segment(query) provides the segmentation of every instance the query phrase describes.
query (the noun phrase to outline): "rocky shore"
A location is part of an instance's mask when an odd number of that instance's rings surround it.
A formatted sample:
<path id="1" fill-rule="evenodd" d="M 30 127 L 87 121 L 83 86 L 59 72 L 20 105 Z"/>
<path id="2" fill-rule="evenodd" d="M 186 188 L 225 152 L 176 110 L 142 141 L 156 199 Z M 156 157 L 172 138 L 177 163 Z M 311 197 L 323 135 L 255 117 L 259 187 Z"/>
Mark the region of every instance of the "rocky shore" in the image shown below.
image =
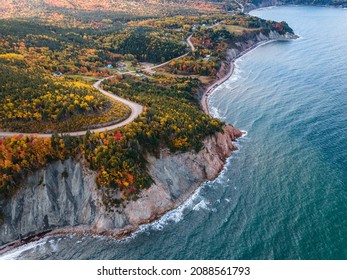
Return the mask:
<path id="1" fill-rule="evenodd" d="M 237 149 L 232 142 L 242 135 L 241 131 L 227 124 L 223 129 L 223 133 L 219 132 L 205 139 L 203 148 L 199 153 L 191 152 L 172 154 L 166 150 L 162 150 L 159 159 L 147 154 L 146 158 L 149 163 L 149 172 L 154 181 L 151 187 L 143 191 L 139 199 L 127 203 L 126 207 L 119 207 L 107 212 L 102 200 L 102 191 L 96 187 L 96 173 L 84 167 L 82 163 L 71 160 L 53 163 L 29 177 L 24 187 L 8 201 L 0 201 L 0 210 L 2 208 L 3 222 L 0 226 L 0 254 L 6 251 L 50 234 L 64 234 L 71 233 L 107 235 L 115 237 L 124 237 L 135 231 L 142 224 L 150 223 L 169 211 L 177 207 L 187 200 L 200 185 L 207 180 L 214 180 L 223 168 L 227 158 L 231 156 L 232 151 Z M 258 45 L 273 40 L 292 39 L 296 36 L 292 34 L 281 35 L 272 31 L 268 36 L 260 33 L 250 41 L 239 43 L 238 48 L 228 50 L 228 59 L 223 64 L 218 74 L 218 79 L 204 91 L 202 99 L 202 108 L 208 114 L 207 98 L 213 91 L 217 87 L 229 78 L 233 72 L 233 62 L 245 53 Z"/>
<path id="2" fill-rule="evenodd" d="M 231 142 L 242 135 L 239 130 L 231 126 L 225 126 L 223 133 L 219 132 L 205 139 L 203 149 L 198 153 L 191 152 L 172 154 L 165 150 L 162 151 L 159 158 L 148 155 L 149 171 L 154 181 L 151 187 L 143 191 L 139 199 L 128 203 L 125 208 L 114 208 L 111 212 L 106 210 L 102 202 L 102 192 L 96 187 L 96 173 L 85 168 L 82 163 L 71 160 L 52 163 L 45 169 L 35 173 L 28 179 L 24 187 L 13 197 L 9 200 L 0 202 L 0 207 L 3 213 L 4 221 L 0 227 L 0 254 L 9 249 L 23 244 L 23 240 L 32 241 L 32 237 L 50 234 L 67 233 L 86 233 L 110 235 L 116 237 L 126 236 L 137 229 L 142 224 L 154 221 L 166 212 L 180 206 L 203 182 L 216 178 L 222 169 L 226 160 L 236 148 Z"/>
<path id="3" fill-rule="evenodd" d="M 217 74 L 217 79 L 212 82 L 208 87 L 203 89 L 203 93 L 201 99 L 201 108 L 206 114 L 210 114 L 208 106 L 208 97 L 212 94 L 215 89 L 229 79 L 232 75 L 234 71 L 234 64 L 236 60 L 245 54 L 257 47 L 264 44 L 269 43 L 273 41 L 280 40 L 286 40 L 297 39 L 298 37 L 297 35 L 290 33 L 286 33 L 284 36 L 275 31 L 271 31 L 268 35 L 261 33 L 258 34 L 248 41 L 236 43 L 237 48 L 232 48 L 227 51 L 226 61 L 223 62 L 221 68 Z"/>

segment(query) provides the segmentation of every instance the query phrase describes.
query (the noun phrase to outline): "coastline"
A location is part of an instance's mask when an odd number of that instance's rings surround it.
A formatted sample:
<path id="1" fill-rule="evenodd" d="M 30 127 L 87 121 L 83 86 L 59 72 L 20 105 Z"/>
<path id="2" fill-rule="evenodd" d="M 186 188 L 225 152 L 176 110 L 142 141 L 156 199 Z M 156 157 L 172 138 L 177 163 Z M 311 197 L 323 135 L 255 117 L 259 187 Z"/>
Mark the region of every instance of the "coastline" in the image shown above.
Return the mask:
<path id="1" fill-rule="evenodd" d="M 199 153 L 189 152 L 178 154 L 171 154 L 168 150 L 163 150 L 159 159 L 148 155 L 149 171 L 154 181 L 149 189 L 144 190 L 138 200 L 129 202 L 125 208 L 116 208 L 111 212 L 106 211 L 102 203 L 102 190 L 98 189 L 95 178 L 96 174 L 85 167 L 81 163 L 70 160 L 51 164 L 47 169 L 40 171 L 33 175 L 20 193 L 5 205 L 3 205 L 11 223 L 5 225 L 6 230 L 21 229 L 6 233 L 0 231 L 0 237 L 4 243 L 0 247 L 0 256 L 14 249 L 49 236 L 73 234 L 95 236 L 104 236 L 119 239 L 127 237 L 134 233 L 143 225 L 150 224 L 158 220 L 167 213 L 183 205 L 205 182 L 216 179 L 224 167 L 227 160 L 237 148 L 233 143 L 243 133 L 232 126 L 224 126 L 224 132 L 218 132 L 204 140 L 204 147 Z M 58 203 L 55 210 L 51 210 L 51 201 Z M 69 176 L 65 179 L 60 175 L 65 169 Z M 50 223 L 45 226 L 42 222 L 42 218 Z M 20 216 L 10 214 L 21 212 Z M 33 208 L 31 207 L 32 203 L 38 204 Z M 60 201 L 61 197 L 70 197 Z M 26 227 L 19 227 L 25 222 Z M 35 203 L 31 200 L 35 196 Z M 65 209 L 65 213 L 58 210 Z M 17 209 L 20 204 L 22 209 Z"/>
<path id="2" fill-rule="evenodd" d="M 170 201 L 165 206 L 155 207 L 151 203 L 155 204 L 163 198 L 159 196 L 147 201 L 142 207 L 149 206 L 156 209 L 151 209 L 152 213 L 148 216 L 144 218 L 138 213 L 140 217 L 135 223 L 126 225 L 120 228 L 106 229 L 109 225 L 109 221 L 97 221 L 98 225 L 86 225 L 58 226 L 51 230 L 42 231 L 32 235 L 26 236 L 22 239 L 13 241 L 0 247 L 0 256 L 7 252 L 34 241 L 36 241 L 48 236 L 53 236 L 63 234 L 96 235 L 103 235 L 119 239 L 127 237 L 134 233 L 142 225 L 151 223 L 157 220 L 166 213 L 184 204 L 195 191 L 200 188 L 202 184 L 208 180 L 212 180 L 218 177 L 224 166 L 227 159 L 231 156 L 231 152 L 237 149 L 231 142 L 242 136 L 242 132 L 235 128 L 227 126 L 229 136 L 213 136 L 217 139 L 210 139 L 205 142 L 205 150 L 209 145 L 216 150 L 206 152 L 202 157 L 205 161 L 207 156 L 215 155 L 218 159 L 218 167 L 214 167 L 216 161 L 207 162 L 203 170 L 199 170 L 205 174 L 200 176 L 200 180 L 186 189 L 182 190 L 181 198 L 176 201 Z M 237 59 L 259 46 L 284 38 L 272 39 L 267 38 L 248 47 L 241 51 L 234 50 L 234 57 L 230 57 L 225 63 L 223 70 L 223 65 L 220 70 L 224 71 L 224 75 L 212 83 L 204 92 L 201 99 L 201 103 L 203 110 L 206 114 L 210 114 L 208 107 L 208 98 L 214 91 L 218 87 L 231 77 L 234 71 L 235 66 L 234 64 Z M 197 155 L 186 153 L 190 155 L 185 159 L 179 159 L 187 165 L 187 161 L 196 161 Z M 163 185 L 162 182 L 156 183 L 149 189 L 154 188 L 156 192 Z M 207 175 L 206 167 L 211 169 Z M 197 165 L 192 168 L 196 171 Z M 175 157 L 168 154 L 167 157 Z M 164 199 L 170 200 L 170 198 L 164 197 Z"/>
<path id="3" fill-rule="evenodd" d="M 226 63 L 228 68 L 227 73 L 223 76 L 214 80 L 211 85 L 210 84 L 204 92 L 203 92 L 201 100 L 201 105 L 202 109 L 206 114 L 211 115 L 208 105 L 208 99 L 214 92 L 218 87 L 231 78 L 234 72 L 235 68 L 235 62 L 240 58 L 255 49 L 264 45 L 281 40 L 290 40 L 300 38 L 296 35 L 295 37 L 287 39 L 281 38 L 277 39 L 273 39 L 261 41 L 251 46 L 237 54 L 236 57 L 230 58 L 225 62 L 223 63 Z M 229 50 L 234 50 L 235 52 L 235 49 L 231 49 Z"/>

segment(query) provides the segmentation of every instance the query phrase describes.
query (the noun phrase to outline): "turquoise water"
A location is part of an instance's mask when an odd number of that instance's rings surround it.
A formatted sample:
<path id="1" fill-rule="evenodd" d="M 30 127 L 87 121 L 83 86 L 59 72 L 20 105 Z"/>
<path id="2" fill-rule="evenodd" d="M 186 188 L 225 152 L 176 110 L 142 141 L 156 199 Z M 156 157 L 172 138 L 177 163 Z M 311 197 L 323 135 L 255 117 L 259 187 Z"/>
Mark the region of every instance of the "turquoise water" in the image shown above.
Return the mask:
<path id="1" fill-rule="evenodd" d="M 309 7 L 278 7 L 253 11 L 252 14 L 267 19 L 286 21 L 302 37 L 296 41 L 274 42 L 257 48 L 237 61 L 234 76 L 214 92 L 209 101 L 210 106 L 215 115 L 249 133 L 237 143 L 240 150 L 232 156 L 222 174 L 216 181 L 205 184 L 182 208 L 171 212 L 154 224 L 143 227 L 137 234 L 121 242 L 98 237 L 58 236 L 27 245 L 7 255 L 8 258 L 67 259 L 347 259 L 347 54 L 347 10 Z"/>

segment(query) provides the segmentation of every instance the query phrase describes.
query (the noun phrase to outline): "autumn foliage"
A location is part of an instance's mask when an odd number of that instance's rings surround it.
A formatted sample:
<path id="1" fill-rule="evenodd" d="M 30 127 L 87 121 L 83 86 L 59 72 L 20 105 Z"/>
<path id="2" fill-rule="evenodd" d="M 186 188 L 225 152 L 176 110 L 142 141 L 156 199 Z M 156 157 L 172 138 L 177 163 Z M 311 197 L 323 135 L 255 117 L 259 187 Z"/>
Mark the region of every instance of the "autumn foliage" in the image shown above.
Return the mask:
<path id="1" fill-rule="evenodd" d="M 6 130 L 18 132 L 43 133 L 62 132 L 84 130 L 103 123 L 118 122 L 126 118 L 130 113 L 130 108 L 103 95 L 91 86 L 81 82 L 51 77 L 40 68 L 30 66 L 26 60 L 20 55 L 9 53 L 11 54 L 0 54 L 0 97 L 2 101 L 0 105 L 0 128 Z"/>
<path id="2" fill-rule="evenodd" d="M 50 21 L 35 22 L 16 20 L 0 20 L 0 129 L 22 132 L 64 132 L 89 129 L 95 125 L 123 120 L 130 112 L 129 108 L 111 100 L 102 95 L 82 79 L 90 81 L 96 78 L 115 74 L 116 77 L 103 81 L 103 89 L 143 105 L 145 110 L 135 121 L 115 131 L 106 133 L 87 133 L 82 137 L 59 136 L 55 134 L 52 138 L 14 136 L 0 139 L 0 197 L 10 197 L 20 188 L 24 179 L 53 161 L 71 158 L 81 161 L 97 174 L 97 184 L 104 195 L 104 201 L 107 206 L 119 205 L 130 199 L 136 199 L 141 190 L 150 186 L 152 179 L 148 173 L 146 155 L 160 156 L 162 149 L 168 149 L 173 153 L 202 150 L 204 139 L 222 130 L 223 123 L 203 113 L 199 106 L 199 93 L 205 85 L 201 81 L 212 81 L 226 57 L 226 50 L 231 46 L 237 49 L 239 41 L 247 41 L 260 32 L 267 34 L 272 30 L 283 33 L 291 30 L 285 22 L 278 23 L 240 14 L 232 16 L 228 13 L 212 14 L 200 16 L 194 15 L 144 19 L 133 21 L 129 18 L 121 24 L 113 19 L 79 19 L 80 27 L 76 26 L 75 18 L 66 19 L 54 24 Z M 191 33 L 195 49 L 183 58 L 172 61 L 152 76 L 141 71 L 139 62 L 163 62 L 189 51 L 186 39 Z M 120 62 L 127 67 L 134 67 L 133 75 L 127 75 L 105 68 L 110 64 L 117 68 Z M 194 5 L 211 6 L 210 2 L 200 1 L 180 1 Z M 57 70 L 64 74 L 59 77 L 52 77 Z M 164 1 L 175 6 L 177 1 Z M 67 6 L 72 1 L 63 1 Z"/>

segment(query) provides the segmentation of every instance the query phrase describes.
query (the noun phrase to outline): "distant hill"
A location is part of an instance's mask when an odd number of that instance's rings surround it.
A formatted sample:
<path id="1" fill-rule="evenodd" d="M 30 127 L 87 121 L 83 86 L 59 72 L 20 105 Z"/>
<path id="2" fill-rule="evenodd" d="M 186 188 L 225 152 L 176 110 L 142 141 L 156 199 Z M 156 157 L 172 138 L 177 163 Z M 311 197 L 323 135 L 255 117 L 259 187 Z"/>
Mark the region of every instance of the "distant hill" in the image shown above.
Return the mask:
<path id="1" fill-rule="evenodd" d="M 223 6 L 230 4 L 230 1 L 222 0 L 212 0 L 208 1 L 200 0 L 58 0 L 2 0 L 0 7 L 0 18 L 27 17 L 32 17 L 46 15 L 53 12 L 57 13 L 61 13 L 81 11 L 90 11 L 88 12 L 102 11 L 115 12 L 140 16 L 147 16 L 162 15 L 176 13 L 205 12 L 211 12 L 223 9 Z"/>
<path id="2" fill-rule="evenodd" d="M 177 14 L 188 14 L 211 13 L 223 10 L 231 10 L 235 7 L 237 7 L 237 3 L 241 3 L 246 7 L 246 11 L 254 8 L 274 5 L 293 4 L 323 5 L 342 6 L 347 6 L 347 0 L 240 0 L 236 1 L 232 0 L 1 0 L 0 11 L 0 18 L 31 18 L 36 17 L 45 18 L 56 17 L 59 15 L 70 16 L 82 18 L 92 14 L 96 14 L 101 18 L 112 18 L 127 19 L 130 17 L 140 17 L 167 16 Z"/>

